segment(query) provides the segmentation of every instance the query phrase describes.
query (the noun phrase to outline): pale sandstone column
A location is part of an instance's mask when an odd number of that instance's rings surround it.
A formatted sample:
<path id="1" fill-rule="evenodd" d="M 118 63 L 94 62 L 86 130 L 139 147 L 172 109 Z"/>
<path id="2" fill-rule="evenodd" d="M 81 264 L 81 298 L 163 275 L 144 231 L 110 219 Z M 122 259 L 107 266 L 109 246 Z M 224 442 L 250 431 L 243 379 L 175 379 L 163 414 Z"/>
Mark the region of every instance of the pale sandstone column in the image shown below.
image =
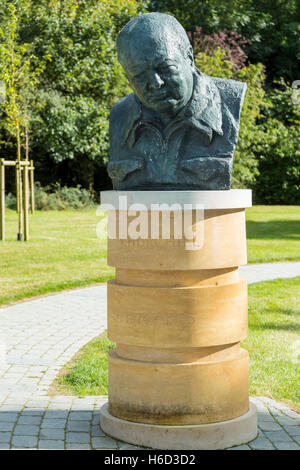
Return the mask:
<path id="1" fill-rule="evenodd" d="M 133 443 L 163 449 L 223 448 L 249 441 L 256 436 L 256 413 L 253 405 L 249 406 L 248 381 L 248 353 L 240 347 L 240 341 L 247 337 L 247 285 L 245 280 L 239 278 L 238 267 L 246 263 L 245 207 L 251 206 L 251 192 L 247 190 L 230 191 L 128 192 L 128 204 L 140 202 L 150 209 L 153 201 L 184 204 L 191 202 L 195 208 L 196 203 L 204 206 L 204 217 L 202 222 L 203 244 L 200 249 L 186 250 L 186 238 L 175 239 L 173 230 L 175 213 L 171 213 L 171 239 L 108 239 L 108 264 L 116 268 L 116 278 L 108 283 L 108 336 L 117 346 L 109 355 L 109 405 L 101 410 L 101 424 L 104 431 L 117 438 Z M 125 210 L 116 213 L 117 237 L 119 233 L 118 220 L 130 222 L 136 217 Z M 116 196 L 127 192 L 103 192 L 102 201 L 116 204 Z M 151 211 L 148 209 L 149 226 L 151 226 Z M 162 217 L 157 222 L 161 231 Z M 193 230 L 196 230 L 194 213 Z"/>

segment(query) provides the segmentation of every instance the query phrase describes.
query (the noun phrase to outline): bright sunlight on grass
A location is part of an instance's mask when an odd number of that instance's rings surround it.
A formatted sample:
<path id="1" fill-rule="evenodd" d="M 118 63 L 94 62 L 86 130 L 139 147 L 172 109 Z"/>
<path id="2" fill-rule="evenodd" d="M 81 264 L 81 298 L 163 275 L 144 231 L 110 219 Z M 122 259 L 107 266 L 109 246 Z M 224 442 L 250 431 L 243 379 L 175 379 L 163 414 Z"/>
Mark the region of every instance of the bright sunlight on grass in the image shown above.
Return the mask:
<path id="1" fill-rule="evenodd" d="M 107 356 L 110 349 L 114 348 L 114 343 L 108 340 L 106 332 L 90 342 L 84 348 L 80 350 L 70 363 L 62 370 L 55 382 L 53 387 L 56 392 L 64 392 L 82 396 L 87 394 L 90 395 L 104 395 L 108 393 L 108 365 Z"/>
<path id="2" fill-rule="evenodd" d="M 108 267 L 106 261 L 106 240 L 97 240 L 96 231 L 96 226 L 100 219 L 96 214 L 96 209 L 91 209 L 84 211 L 36 211 L 30 218 L 30 242 L 16 242 L 17 224 L 17 214 L 9 209 L 6 216 L 7 234 L 5 243 L 0 242 L 0 258 L 1 262 L 0 269 L 0 305 L 8 304 L 18 300 L 60 290 L 89 285 L 94 283 L 106 281 L 113 273 L 113 269 Z"/>
<path id="3" fill-rule="evenodd" d="M 299 278 L 263 282 L 255 284 L 249 286 L 249 336 L 242 346 L 248 350 L 250 355 L 250 395 L 268 396 L 283 401 L 300 410 L 299 382 L 300 368 L 300 349 L 299 340 L 300 318 L 300 276 Z M 62 390 L 66 393 L 78 395 L 96 395 L 107 394 L 107 352 L 114 346 L 105 335 L 95 339 L 81 350 L 75 359 L 65 370 L 61 377 L 57 378 L 57 390 Z"/>
<path id="4" fill-rule="evenodd" d="M 6 220 L 7 230 L 7 242 L 0 242 L 0 306 L 19 300 L 51 292 L 102 282 L 113 276 L 114 270 L 106 265 L 106 240 L 97 240 L 96 231 L 96 226 L 100 219 L 96 214 L 96 208 L 83 211 L 37 211 L 30 218 L 30 242 L 16 242 L 17 224 L 17 214 L 13 211 L 7 210 Z M 267 262 L 300 259 L 300 206 L 256 206 L 246 211 L 247 220 L 248 258 L 249 263 L 260 262 Z"/>
<path id="5" fill-rule="evenodd" d="M 269 396 L 284 401 L 300 410 L 299 378 L 300 374 L 300 342 L 299 338 L 300 322 L 300 277 L 289 279 L 270 281 L 249 285 L 249 335 L 242 345 L 249 351 L 250 359 L 250 395 Z"/>
<path id="6" fill-rule="evenodd" d="M 246 210 L 247 230 L 248 263 L 256 263 L 282 261 L 293 261 L 300 260 L 300 206 L 255 206 Z"/>

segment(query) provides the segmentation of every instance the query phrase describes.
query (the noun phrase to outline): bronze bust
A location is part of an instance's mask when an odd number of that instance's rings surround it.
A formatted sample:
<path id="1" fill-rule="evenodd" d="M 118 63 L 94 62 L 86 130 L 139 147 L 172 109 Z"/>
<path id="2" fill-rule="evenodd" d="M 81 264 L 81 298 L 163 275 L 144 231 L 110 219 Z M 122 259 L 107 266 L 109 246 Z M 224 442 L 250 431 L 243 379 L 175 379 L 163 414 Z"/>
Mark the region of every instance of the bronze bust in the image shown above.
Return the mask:
<path id="1" fill-rule="evenodd" d="M 119 60 L 134 92 L 119 100 L 112 108 L 110 118 L 110 160 L 107 169 L 113 182 L 114 189 L 127 190 L 212 190 L 230 189 L 233 154 L 238 137 L 240 116 L 247 84 L 237 81 L 207 76 L 195 67 L 192 49 L 185 31 L 178 21 L 172 16 L 158 13 L 150 13 L 135 17 L 121 30 L 117 42 Z"/>

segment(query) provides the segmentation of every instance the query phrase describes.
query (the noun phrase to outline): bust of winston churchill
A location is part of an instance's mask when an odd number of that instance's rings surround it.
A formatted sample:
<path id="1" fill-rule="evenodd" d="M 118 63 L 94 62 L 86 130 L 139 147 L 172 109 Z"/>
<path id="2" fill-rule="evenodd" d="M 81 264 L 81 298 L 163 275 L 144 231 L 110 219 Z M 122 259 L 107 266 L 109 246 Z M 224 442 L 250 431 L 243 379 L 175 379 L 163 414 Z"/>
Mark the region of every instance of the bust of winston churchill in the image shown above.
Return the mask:
<path id="1" fill-rule="evenodd" d="M 114 189 L 127 190 L 217 190 L 230 189 L 233 155 L 238 138 L 240 115 L 247 84 L 237 81 L 207 76 L 195 67 L 192 50 L 186 32 L 177 20 L 169 15 L 157 13 L 149 13 L 132 18 L 121 31 L 117 40 L 118 58 L 124 69 L 133 93 L 119 100 L 112 108 L 110 118 L 110 160 L 108 166 L 108 172 L 113 182 Z"/>

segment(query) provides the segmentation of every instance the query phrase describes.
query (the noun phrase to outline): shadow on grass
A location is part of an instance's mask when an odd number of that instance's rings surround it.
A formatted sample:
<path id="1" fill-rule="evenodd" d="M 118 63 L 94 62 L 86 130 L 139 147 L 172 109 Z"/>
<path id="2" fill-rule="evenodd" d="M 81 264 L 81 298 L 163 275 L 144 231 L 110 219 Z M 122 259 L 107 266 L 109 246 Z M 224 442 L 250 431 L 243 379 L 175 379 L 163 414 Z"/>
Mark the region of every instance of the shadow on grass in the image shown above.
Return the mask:
<path id="1" fill-rule="evenodd" d="M 271 308 L 265 308 L 264 310 L 264 314 L 273 314 L 277 316 L 280 315 L 294 316 L 298 318 L 300 315 L 300 310 L 292 308 L 288 308 L 276 307 L 275 309 L 270 307 Z"/>
<path id="2" fill-rule="evenodd" d="M 292 331 L 300 331 L 300 325 L 295 323 L 289 323 L 281 324 L 269 322 L 270 323 L 266 322 L 266 323 L 259 325 L 251 325 L 251 329 L 258 330 L 256 331 L 263 330 L 273 330 Z"/>
<path id="3" fill-rule="evenodd" d="M 264 222 L 252 221 L 246 221 L 247 233 L 247 239 L 277 239 L 296 240 L 300 240 L 300 221 L 275 220 L 273 221 Z"/>

